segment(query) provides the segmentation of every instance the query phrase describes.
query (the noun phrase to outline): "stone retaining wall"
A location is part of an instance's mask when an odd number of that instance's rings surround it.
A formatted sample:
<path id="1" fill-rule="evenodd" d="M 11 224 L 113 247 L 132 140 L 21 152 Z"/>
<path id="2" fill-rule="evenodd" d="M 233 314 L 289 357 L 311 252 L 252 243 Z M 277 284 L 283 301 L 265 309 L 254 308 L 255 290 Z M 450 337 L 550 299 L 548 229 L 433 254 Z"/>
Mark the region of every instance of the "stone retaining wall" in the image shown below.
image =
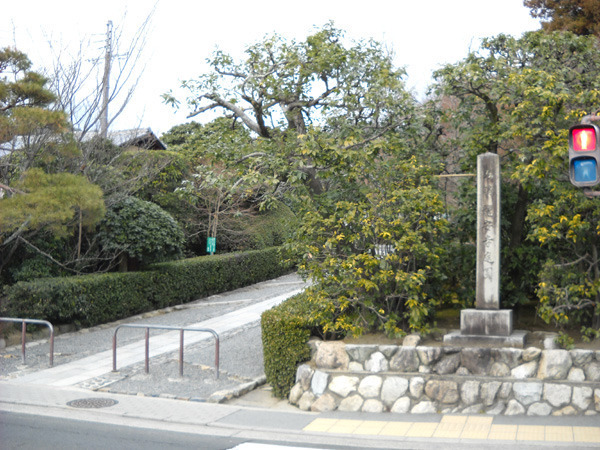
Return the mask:
<path id="1" fill-rule="evenodd" d="M 593 415 L 600 412 L 600 351 L 527 348 L 475 348 L 441 347 L 411 345 L 410 335 L 402 346 L 390 345 L 351 345 L 340 342 L 311 341 L 313 356 L 311 361 L 298 367 L 295 384 L 288 399 L 302 410 L 321 411 L 336 410 L 348 411 L 414 413 L 483 413 L 499 415 Z"/>

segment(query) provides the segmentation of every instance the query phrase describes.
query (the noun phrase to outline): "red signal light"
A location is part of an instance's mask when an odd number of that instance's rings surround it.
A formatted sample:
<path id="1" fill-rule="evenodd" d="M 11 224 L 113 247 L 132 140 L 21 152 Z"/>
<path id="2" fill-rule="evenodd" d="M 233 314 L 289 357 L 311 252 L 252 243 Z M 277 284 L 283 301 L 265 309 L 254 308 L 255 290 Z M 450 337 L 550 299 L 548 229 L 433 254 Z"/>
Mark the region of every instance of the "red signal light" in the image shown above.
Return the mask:
<path id="1" fill-rule="evenodd" d="M 572 130 L 572 147 L 574 151 L 592 151 L 596 149 L 596 139 L 597 141 L 596 131 L 595 127 L 584 128 L 578 128 Z"/>
<path id="2" fill-rule="evenodd" d="M 591 187 L 600 184 L 600 128 L 595 125 L 587 123 L 583 123 L 578 125 L 572 126 L 569 130 L 569 174 L 571 183 L 577 187 Z"/>

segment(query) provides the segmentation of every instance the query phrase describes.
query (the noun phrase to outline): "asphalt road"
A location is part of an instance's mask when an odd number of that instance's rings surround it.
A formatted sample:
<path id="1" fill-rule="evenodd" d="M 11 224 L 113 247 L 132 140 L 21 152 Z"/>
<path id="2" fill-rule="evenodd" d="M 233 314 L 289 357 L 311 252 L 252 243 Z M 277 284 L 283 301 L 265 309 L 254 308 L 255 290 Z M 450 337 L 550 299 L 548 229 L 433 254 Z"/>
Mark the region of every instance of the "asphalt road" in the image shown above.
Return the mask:
<path id="1" fill-rule="evenodd" d="M 219 436 L 201 435 L 161 430 L 123 426 L 93 422 L 54 418 L 45 416 L 0 412 L 0 449 L 6 450 L 13 449 L 33 450 L 46 449 L 81 450 L 104 450 L 108 449 L 131 450 L 195 449 L 220 450 L 230 449 L 244 442 L 243 439 Z"/>
<path id="2" fill-rule="evenodd" d="M 192 433 L 118 425 L 45 416 L 0 411 L 0 450 L 16 449 L 29 450 L 51 449 L 74 450 L 104 450 L 108 449 L 131 450 L 178 450 L 231 450 L 322 449 L 322 446 L 302 443 L 302 447 L 292 446 L 288 443 L 196 433 Z M 342 449 L 347 447 L 337 446 L 328 446 L 327 449 Z"/>

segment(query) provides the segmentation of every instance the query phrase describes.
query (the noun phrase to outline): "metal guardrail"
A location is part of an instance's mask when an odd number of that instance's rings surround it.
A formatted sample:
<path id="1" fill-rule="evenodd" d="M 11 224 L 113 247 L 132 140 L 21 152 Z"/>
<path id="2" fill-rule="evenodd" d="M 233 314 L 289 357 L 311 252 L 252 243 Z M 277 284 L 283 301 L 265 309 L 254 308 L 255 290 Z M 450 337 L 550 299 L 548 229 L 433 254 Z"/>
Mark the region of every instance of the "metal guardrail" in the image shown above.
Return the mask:
<path id="1" fill-rule="evenodd" d="M 116 327 L 113 337 L 113 372 L 117 372 L 117 333 L 120 328 L 142 328 L 146 330 L 145 335 L 145 372 L 149 374 L 149 335 L 150 329 L 173 330 L 180 331 L 179 365 L 179 372 L 180 376 L 183 376 L 183 361 L 184 331 L 188 331 L 207 332 L 212 334 L 215 339 L 215 358 L 216 378 L 219 379 L 219 353 L 220 343 L 218 334 L 214 330 L 206 328 L 195 328 L 168 326 L 160 325 L 138 324 L 121 324 Z"/>
<path id="2" fill-rule="evenodd" d="M 22 323 L 21 347 L 22 359 L 23 364 L 27 363 L 26 362 L 26 325 L 28 324 L 43 325 L 48 327 L 50 331 L 50 335 L 49 344 L 50 347 L 49 352 L 49 363 L 50 367 L 53 367 L 54 355 L 54 327 L 50 322 L 43 320 L 32 319 L 14 318 L 0 317 L 0 322 Z"/>

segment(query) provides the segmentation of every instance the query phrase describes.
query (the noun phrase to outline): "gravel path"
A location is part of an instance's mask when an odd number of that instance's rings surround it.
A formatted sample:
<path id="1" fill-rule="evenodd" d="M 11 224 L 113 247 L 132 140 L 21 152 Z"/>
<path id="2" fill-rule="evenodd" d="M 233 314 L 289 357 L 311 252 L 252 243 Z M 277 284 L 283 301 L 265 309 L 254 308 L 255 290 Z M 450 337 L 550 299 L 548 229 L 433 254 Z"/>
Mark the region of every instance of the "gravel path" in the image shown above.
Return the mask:
<path id="1" fill-rule="evenodd" d="M 184 377 L 179 376 L 179 353 L 175 352 L 151 358 L 149 365 L 149 374 L 145 373 L 143 363 L 120 368 L 118 372 L 79 383 L 82 388 L 138 395 L 148 395 L 204 401 L 213 396 L 212 401 L 221 401 L 226 397 L 235 396 L 237 391 L 246 391 L 264 381 L 264 374 L 260 322 L 256 321 L 220 336 L 220 379 L 215 378 L 214 341 L 210 339 L 186 346 L 184 352 Z M 55 337 L 54 367 L 112 348 L 112 339 L 116 326 L 123 323 L 135 323 L 183 326 L 196 323 L 225 314 L 303 286 L 302 280 L 295 273 L 244 288 L 198 300 L 194 302 L 144 314 L 116 322 L 60 335 Z M 27 344 L 26 365 L 22 365 L 20 344 L 0 351 L 0 379 L 9 379 L 47 368 L 49 359 L 49 347 L 47 338 Z M 121 328 L 118 333 L 118 346 L 140 340 L 140 354 L 144 352 L 144 329 Z M 152 337 L 164 331 L 152 330 L 150 341 L 152 346 Z"/>
<path id="2" fill-rule="evenodd" d="M 219 380 L 215 378 L 214 344 L 207 342 L 185 348 L 183 377 L 179 377 L 179 356 L 177 352 L 154 358 L 150 361 L 149 374 L 145 373 L 143 364 L 137 364 L 120 371 L 114 382 L 109 377 L 102 387 L 103 391 L 136 395 L 146 395 L 199 400 L 206 401 L 214 394 L 220 391 L 235 391 L 243 386 L 259 384 L 264 373 L 260 324 L 256 322 L 227 336 L 221 338 L 221 351 Z"/>

